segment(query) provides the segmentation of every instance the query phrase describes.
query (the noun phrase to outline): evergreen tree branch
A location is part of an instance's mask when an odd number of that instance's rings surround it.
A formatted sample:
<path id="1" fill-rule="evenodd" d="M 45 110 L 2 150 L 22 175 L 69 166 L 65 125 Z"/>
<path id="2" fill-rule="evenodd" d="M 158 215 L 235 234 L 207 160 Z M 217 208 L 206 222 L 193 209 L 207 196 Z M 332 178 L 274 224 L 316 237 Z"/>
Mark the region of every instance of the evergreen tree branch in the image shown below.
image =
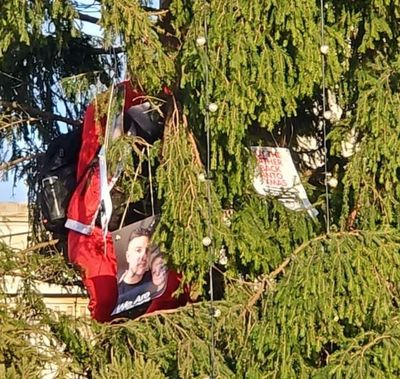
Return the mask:
<path id="1" fill-rule="evenodd" d="M 199 166 L 203 166 L 197 146 L 195 139 L 192 132 L 188 130 L 188 136 L 189 140 L 193 147 L 193 153 L 196 161 Z M 187 128 L 187 121 L 185 116 L 184 118 L 184 123 L 186 126 Z"/>
<path id="2" fill-rule="evenodd" d="M 316 237 L 305 242 L 295 249 L 293 253 L 288 257 L 273 271 L 263 280 L 272 280 L 276 278 L 279 274 L 283 272 L 286 267 L 296 258 L 296 256 L 312 243 L 330 238 L 341 237 L 345 235 L 349 235 L 354 236 L 359 235 L 359 231 L 352 231 L 348 232 L 340 232 L 320 235 Z"/>
<path id="3" fill-rule="evenodd" d="M 328 238 L 342 237 L 346 235 L 356 236 L 360 234 L 359 231 L 351 231 L 349 232 L 340 232 L 320 235 L 316 237 L 305 242 L 295 249 L 292 254 L 288 257 L 273 271 L 263 278 L 260 284 L 259 283 L 260 287 L 255 294 L 251 297 L 249 301 L 246 305 L 245 309 L 242 313 L 242 315 L 255 304 L 262 295 L 266 289 L 270 287 L 269 284 L 273 282 L 279 274 L 281 274 L 290 263 L 303 251 L 310 245 L 318 241 L 324 240 Z"/>
<path id="4" fill-rule="evenodd" d="M 255 304 L 262 295 L 266 287 L 266 281 L 264 280 L 259 284 L 259 288 L 255 294 L 250 298 L 241 314 L 240 313 L 240 318 L 244 316 Z"/>
<path id="5" fill-rule="evenodd" d="M 155 16 L 159 15 L 163 15 L 169 12 L 168 10 L 162 9 L 157 9 L 152 7 L 146 6 L 142 6 L 142 9 L 151 14 L 151 15 L 155 15 Z"/>
<path id="6" fill-rule="evenodd" d="M 9 128 L 14 126 L 19 125 L 30 122 L 33 122 L 39 120 L 36 118 L 30 117 L 26 119 L 22 118 L 18 120 L 14 121 L 7 122 L 1 121 L 0 126 L 0 130 Z"/>
<path id="7" fill-rule="evenodd" d="M 94 24 L 98 24 L 99 20 L 100 19 L 95 17 L 79 12 L 77 12 L 79 20 L 87 22 Z"/>
<path id="8" fill-rule="evenodd" d="M 21 163 L 32 159 L 38 156 L 36 153 L 35 155 L 31 155 L 26 157 L 21 157 L 11 161 L 4 163 L 0 165 L 0 172 L 2 172 L 7 171 L 13 168 L 17 165 Z"/>
<path id="9" fill-rule="evenodd" d="M 145 6 L 140 7 L 147 12 L 151 13 L 151 15 L 162 15 L 168 13 L 169 11 L 165 9 L 158 9 L 153 7 Z M 78 12 L 79 18 L 80 20 L 85 21 L 96 24 L 98 23 L 99 19 L 95 17 L 91 16 L 88 15 L 81 12 Z M 101 4 L 101 1 L 96 1 L 100 4 Z"/>
<path id="10" fill-rule="evenodd" d="M 59 241 L 58 239 L 55 239 L 51 240 L 42 242 L 30 247 L 23 250 L 18 253 L 23 254 L 30 252 L 42 249 L 42 248 L 56 245 Z"/>
<path id="11" fill-rule="evenodd" d="M 377 344 L 379 342 L 384 339 L 390 339 L 393 337 L 389 335 L 381 335 L 368 343 L 362 347 L 363 348 L 354 355 L 356 355 L 361 354 L 359 355 L 364 356 L 365 352 L 370 348 Z"/>
<path id="12" fill-rule="evenodd" d="M 162 316 L 164 317 L 165 315 L 178 313 L 186 311 L 187 309 L 197 307 L 202 305 L 202 302 L 198 302 L 196 303 L 191 303 L 181 307 L 173 309 L 168 309 L 155 311 L 151 313 L 145 314 L 142 315 L 135 319 L 135 321 L 138 321 L 145 318 L 158 316 Z"/>
<path id="13" fill-rule="evenodd" d="M 112 54 L 110 55 L 124 53 L 125 51 L 122 47 L 118 47 L 102 48 L 97 48 L 93 47 L 88 50 L 89 53 L 95 55 L 101 55 Z"/>
<path id="14" fill-rule="evenodd" d="M 74 120 L 70 118 L 54 114 L 50 112 L 40 110 L 29 105 L 25 104 L 20 104 L 16 102 L 12 102 L 0 100 L 0 107 L 24 112 L 32 116 L 37 116 L 43 120 L 50 121 L 59 121 L 74 126 L 80 126 L 81 122 L 78 120 Z"/>

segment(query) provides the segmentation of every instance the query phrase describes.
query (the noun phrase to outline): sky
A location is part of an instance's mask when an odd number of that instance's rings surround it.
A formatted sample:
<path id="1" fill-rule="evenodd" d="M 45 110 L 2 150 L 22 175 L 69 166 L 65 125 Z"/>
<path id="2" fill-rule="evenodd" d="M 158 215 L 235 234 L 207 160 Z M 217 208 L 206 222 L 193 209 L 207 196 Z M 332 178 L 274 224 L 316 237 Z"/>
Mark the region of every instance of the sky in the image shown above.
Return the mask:
<path id="1" fill-rule="evenodd" d="M 18 182 L 17 187 L 13 189 L 13 185 L 12 181 L 9 181 L 5 182 L 0 182 L 0 202 L 21 202 L 25 203 L 27 200 L 27 188 L 24 184 L 23 182 Z"/>

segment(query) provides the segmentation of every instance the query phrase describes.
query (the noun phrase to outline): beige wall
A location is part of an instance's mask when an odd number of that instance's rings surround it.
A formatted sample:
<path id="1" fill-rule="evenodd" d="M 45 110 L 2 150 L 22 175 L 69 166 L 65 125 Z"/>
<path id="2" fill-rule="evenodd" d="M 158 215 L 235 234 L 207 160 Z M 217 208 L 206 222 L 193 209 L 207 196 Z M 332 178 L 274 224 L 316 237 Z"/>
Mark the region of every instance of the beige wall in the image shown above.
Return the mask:
<path id="1" fill-rule="evenodd" d="M 33 281 L 32 285 L 37 292 L 41 294 L 43 301 L 48 308 L 60 313 L 63 313 L 76 318 L 79 317 L 89 317 L 90 315 L 87 307 L 88 305 L 88 300 L 86 292 L 79 287 L 70 285 L 66 286 L 38 281 Z M 24 279 L 22 277 L 15 275 L 5 275 L 3 278 L 4 291 L 11 299 L 21 294 Z"/>
<path id="2" fill-rule="evenodd" d="M 29 231 L 28 218 L 28 208 L 26 204 L 20 203 L 4 202 L 0 204 L 0 240 L 4 241 L 9 246 L 16 249 L 25 249 L 27 245 L 27 239 Z"/>
<path id="3" fill-rule="evenodd" d="M 75 317 L 89 317 L 89 313 L 87 308 L 88 300 L 85 292 L 78 287 L 72 286 L 68 288 L 53 284 L 49 284 L 38 282 L 35 288 L 43 295 L 43 300 L 47 307 L 57 312 L 63 313 Z M 27 238 L 29 233 L 28 214 L 28 208 L 26 204 L 8 202 L 0 203 L 0 240 L 4 241 L 7 245 L 15 249 L 25 249 L 27 246 Z M 18 277 L 4 277 L 5 283 L 5 292 L 9 295 L 18 295 L 22 279 Z"/>
<path id="4" fill-rule="evenodd" d="M 83 297 L 59 297 L 57 296 L 53 297 L 49 297 L 43 296 L 43 300 L 47 308 L 48 308 L 56 312 L 65 314 L 71 316 L 75 318 L 80 318 L 82 317 L 87 318 L 91 317 L 88 309 L 88 299 Z"/>

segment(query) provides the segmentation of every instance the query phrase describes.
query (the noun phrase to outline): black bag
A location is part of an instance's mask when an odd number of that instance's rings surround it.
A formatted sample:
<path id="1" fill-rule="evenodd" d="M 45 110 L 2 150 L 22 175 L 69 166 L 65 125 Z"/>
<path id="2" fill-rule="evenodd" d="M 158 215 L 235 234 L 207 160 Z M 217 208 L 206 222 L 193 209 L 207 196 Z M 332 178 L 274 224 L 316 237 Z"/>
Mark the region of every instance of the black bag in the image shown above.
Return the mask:
<path id="1" fill-rule="evenodd" d="M 40 166 L 39 175 L 39 207 L 41 208 L 42 222 L 46 230 L 58 234 L 67 234 L 67 230 L 64 226 L 66 221 L 66 215 L 70 199 L 78 183 L 76 177 L 79 154 L 82 142 L 82 127 L 66 134 L 62 134 L 51 142 Z M 145 111 L 144 104 L 131 108 L 124 118 L 125 123 L 124 128 L 143 138 L 150 144 L 160 137 L 163 129 L 162 123 L 152 119 L 156 112 L 149 113 Z M 111 195 L 113 203 L 113 214 L 109 226 L 110 231 L 117 229 L 121 220 L 125 207 L 127 196 L 117 191 L 112 191 Z M 88 166 L 88 169 L 97 162 L 97 153 L 93 160 Z M 99 224 L 99 220 L 96 220 L 96 224 Z"/>
<path id="2" fill-rule="evenodd" d="M 46 230 L 59 235 L 67 234 L 68 230 L 64 227 L 67 217 L 67 211 L 70 199 L 78 184 L 77 175 L 77 166 L 82 140 L 82 130 L 78 129 L 66 134 L 63 134 L 56 138 L 50 143 L 47 151 L 44 156 L 40 166 L 39 181 L 40 179 L 39 206 L 41 209 L 42 223 Z M 111 194 L 113 205 L 113 213 L 109 225 L 109 230 L 111 231 L 119 228 L 119 224 L 123 215 L 127 199 L 126 195 L 115 189 L 112 189 Z M 97 152 L 93 159 L 86 169 L 88 170 L 99 161 Z M 100 211 L 96 221 L 96 225 L 100 226 Z M 82 177 L 86 177 L 83 173 Z"/>
<path id="3" fill-rule="evenodd" d="M 39 174 L 39 184 L 40 188 L 39 195 L 39 205 L 41 209 L 42 219 L 43 224 L 46 230 L 59 234 L 66 234 L 67 230 L 64 226 L 66 219 L 66 215 L 70 198 L 76 187 L 77 183 L 76 177 L 78 158 L 82 140 L 82 127 L 66 134 L 63 134 L 56 138 L 49 144 L 48 149 L 43 158 Z"/>

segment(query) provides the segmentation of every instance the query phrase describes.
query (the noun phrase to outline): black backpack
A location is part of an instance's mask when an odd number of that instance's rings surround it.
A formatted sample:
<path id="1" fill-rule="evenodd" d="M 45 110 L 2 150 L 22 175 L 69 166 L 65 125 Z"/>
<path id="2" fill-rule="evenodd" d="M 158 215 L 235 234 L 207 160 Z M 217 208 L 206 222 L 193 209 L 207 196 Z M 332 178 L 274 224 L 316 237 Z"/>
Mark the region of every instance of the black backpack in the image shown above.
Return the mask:
<path id="1" fill-rule="evenodd" d="M 68 233 L 65 227 L 66 217 L 69 201 L 77 185 L 77 166 L 82 140 L 82 127 L 65 134 L 63 134 L 52 140 L 40 164 L 39 177 L 39 206 L 41 210 L 42 222 L 46 230 L 60 235 Z M 124 118 L 125 122 L 124 128 L 131 131 L 135 134 L 140 136 L 150 143 L 159 138 L 162 132 L 162 124 L 153 120 L 146 114 L 142 115 L 140 106 L 138 110 L 134 109 L 131 116 L 127 111 Z M 127 199 L 126 195 L 121 193 L 115 188 L 111 191 L 111 195 L 113 202 L 113 213 L 109 225 L 109 231 L 117 229 L 122 218 Z M 95 165 L 98 159 L 96 154 L 93 160 L 88 167 Z M 99 219 L 96 224 L 99 225 Z"/>
<path id="2" fill-rule="evenodd" d="M 64 226 L 66 219 L 66 214 L 71 196 L 77 185 L 76 175 L 78 158 L 82 139 L 82 127 L 68 133 L 60 135 L 50 143 L 46 152 L 40 165 L 39 178 L 39 205 L 41 209 L 42 218 L 42 222 L 46 230 L 59 234 L 66 234 L 67 230 Z"/>
<path id="3" fill-rule="evenodd" d="M 66 235 L 69 231 L 64 227 L 67 217 L 67 212 L 70 199 L 78 184 L 77 175 L 77 166 L 82 140 L 82 129 L 80 128 L 69 133 L 60 135 L 51 141 L 44 156 L 39 164 L 40 168 L 39 173 L 39 205 L 41 212 L 41 221 L 45 229 L 58 235 Z M 111 191 L 111 195 L 113 203 L 113 213 L 109 225 L 109 231 L 118 229 L 124 212 L 127 199 L 127 196 L 114 187 Z M 86 169 L 87 170 L 98 162 L 98 154 L 96 153 L 93 159 Z M 95 225 L 100 226 L 99 215 Z"/>

